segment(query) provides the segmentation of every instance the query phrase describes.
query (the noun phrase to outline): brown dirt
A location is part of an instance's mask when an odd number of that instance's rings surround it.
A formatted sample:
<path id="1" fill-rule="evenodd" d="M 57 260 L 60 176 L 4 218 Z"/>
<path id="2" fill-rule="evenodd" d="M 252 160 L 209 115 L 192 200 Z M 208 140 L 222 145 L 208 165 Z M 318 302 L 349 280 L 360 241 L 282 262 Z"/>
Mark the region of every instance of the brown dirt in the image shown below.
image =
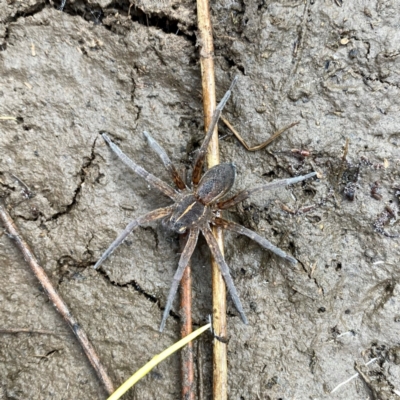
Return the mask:
<path id="1" fill-rule="evenodd" d="M 216 79 L 220 98 L 235 74 L 240 80 L 224 114 L 252 145 L 264 140 L 275 130 L 299 119 L 300 123 L 265 150 L 250 154 L 221 126 L 221 160 L 235 162 L 238 170 L 236 189 L 315 170 L 325 175 L 322 179 L 254 198 L 232 211 L 231 218 L 261 233 L 300 260 L 294 268 L 245 238 L 226 234 L 226 256 L 250 321 L 245 327 L 229 303 L 229 391 L 231 399 L 361 399 L 370 398 L 395 399 L 400 387 L 400 329 L 399 240 L 374 231 L 374 223 L 388 206 L 395 210 L 384 230 L 400 233 L 395 185 L 400 185 L 400 105 L 399 4 L 395 2 L 333 1 L 215 1 L 212 10 L 216 51 Z M 99 134 L 107 131 L 134 160 L 168 181 L 159 160 L 148 148 L 141 133 L 146 129 L 161 143 L 179 166 L 188 167 L 202 137 L 201 87 L 193 1 L 136 2 L 128 12 L 129 1 L 68 1 L 63 12 L 56 9 L 60 2 L 0 0 L 0 116 L 13 115 L 17 121 L 0 121 L 0 194 L 38 258 L 88 334 L 117 385 L 179 336 L 179 316 L 170 317 L 163 335 L 157 331 L 171 278 L 177 265 L 178 239 L 159 224 L 137 230 L 97 272 L 90 268 L 130 219 L 169 202 L 127 169 L 108 151 Z M 0 334 L 0 399 L 103 399 L 107 397 L 77 343 L 43 293 L 8 236 L 0 232 L 0 328 L 48 329 L 55 334 Z M 178 354 L 158 367 L 128 394 L 126 399 L 179 399 L 179 358 Z M 200 325 L 211 311 L 209 253 L 202 240 L 194 257 L 194 320 Z M 210 398 L 210 338 L 202 337 L 201 351 L 204 398 Z M 372 356 L 380 359 L 366 370 L 368 380 L 356 379 L 330 396 L 329 391 L 356 372 L 353 364 L 367 362 Z M 294 211 L 317 203 L 314 209 L 296 216 L 282 210 L 281 203 Z M 310 150 L 311 155 L 303 160 L 290 153 L 293 148 Z M 343 193 L 353 181 L 356 189 L 353 202 Z M 371 186 L 378 180 L 382 198 L 371 197 Z M 350 140 L 347 158 L 342 160 L 346 137 Z M 30 199 L 24 184 L 35 194 Z"/>

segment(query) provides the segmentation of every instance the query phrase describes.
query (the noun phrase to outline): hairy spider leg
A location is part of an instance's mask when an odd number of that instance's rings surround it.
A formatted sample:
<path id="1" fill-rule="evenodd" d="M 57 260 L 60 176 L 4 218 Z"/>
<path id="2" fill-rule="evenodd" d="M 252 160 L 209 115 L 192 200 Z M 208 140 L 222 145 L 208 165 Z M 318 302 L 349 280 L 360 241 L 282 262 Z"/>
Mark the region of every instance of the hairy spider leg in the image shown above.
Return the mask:
<path id="1" fill-rule="evenodd" d="M 230 97 L 233 89 L 236 84 L 238 78 L 236 76 L 232 82 L 228 90 L 216 108 L 214 112 L 205 137 L 203 142 L 200 148 L 196 159 L 193 167 L 192 176 L 192 182 L 195 186 L 199 183 L 201 176 L 202 172 L 202 168 L 209 144 L 213 134 L 214 129 L 217 124 L 220 117 L 222 111 Z"/>
<path id="2" fill-rule="evenodd" d="M 259 244 L 263 247 L 269 250 L 284 259 L 296 265 L 297 260 L 284 252 L 284 251 L 274 245 L 266 239 L 253 231 L 233 222 L 225 220 L 221 218 L 215 218 L 214 222 L 216 225 L 233 232 L 237 233 L 241 235 L 245 235 Z"/>
<path id="3" fill-rule="evenodd" d="M 244 310 L 230 274 L 228 265 L 227 265 L 221 252 L 217 242 L 211 231 L 208 225 L 207 226 L 200 228 L 207 242 L 210 249 L 212 255 L 219 267 L 222 275 L 225 281 L 227 288 L 234 303 L 236 308 L 241 316 L 242 319 L 245 324 L 248 324 L 248 321 L 245 315 Z"/>
<path id="4" fill-rule="evenodd" d="M 185 246 L 180 258 L 177 269 L 173 278 L 173 279 L 168 296 L 166 305 L 163 314 L 162 321 L 160 325 L 159 331 L 162 332 L 165 326 L 166 321 L 171 310 L 173 301 L 177 291 L 184 272 L 195 249 L 197 243 L 199 232 L 199 228 L 192 228 L 189 232 L 188 238 Z"/>
<path id="5" fill-rule="evenodd" d="M 217 204 L 219 209 L 227 209 L 243 201 L 249 197 L 253 194 L 257 192 L 271 190 L 275 189 L 279 187 L 285 186 L 303 181 L 317 175 L 318 174 L 314 172 L 306 175 L 275 181 L 269 183 L 249 190 L 245 190 L 238 193 L 231 198 L 222 201 Z"/>
<path id="6" fill-rule="evenodd" d="M 187 188 L 186 184 L 173 164 L 165 151 L 158 143 L 148 132 L 144 131 L 143 133 L 147 140 L 150 146 L 158 155 L 161 159 L 165 167 L 171 176 L 174 182 L 178 189 L 182 190 Z"/>
<path id="7" fill-rule="evenodd" d="M 126 155 L 122 151 L 117 145 L 113 143 L 109 137 L 103 132 L 102 136 L 114 153 L 130 168 L 136 173 L 143 178 L 154 187 L 170 198 L 175 200 L 179 194 L 172 187 L 147 171 L 142 167 L 137 164 L 133 161 Z"/>
<path id="8" fill-rule="evenodd" d="M 130 222 L 127 226 L 103 254 L 94 266 L 94 269 L 97 269 L 104 261 L 124 240 L 131 232 L 139 226 L 159 219 L 169 215 L 172 211 L 172 207 L 160 208 L 152 211 Z"/>

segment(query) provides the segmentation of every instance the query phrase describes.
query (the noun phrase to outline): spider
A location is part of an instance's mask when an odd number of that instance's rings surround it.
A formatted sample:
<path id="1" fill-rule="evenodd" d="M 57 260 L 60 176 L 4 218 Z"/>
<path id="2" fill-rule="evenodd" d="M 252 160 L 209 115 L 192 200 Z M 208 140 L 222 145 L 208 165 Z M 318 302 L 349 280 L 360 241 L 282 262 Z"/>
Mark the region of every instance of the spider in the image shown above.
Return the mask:
<path id="1" fill-rule="evenodd" d="M 221 212 L 243 201 L 256 192 L 269 190 L 303 181 L 316 175 L 315 171 L 303 176 L 280 180 L 262 185 L 249 190 L 243 190 L 232 197 L 224 198 L 235 182 L 235 167 L 233 163 L 225 163 L 217 165 L 209 169 L 201 177 L 206 152 L 214 130 L 222 111 L 230 96 L 237 79 L 235 78 L 230 87 L 218 105 L 214 113 L 209 127 L 194 163 L 192 173 L 192 184 L 189 188 L 172 163 L 164 149 L 145 131 L 144 134 L 150 147 L 157 153 L 176 185 L 177 190 L 150 173 L 126 156 L 118 146 L 103 132 L 102 136 L 112 150 L 124 163 L 156 189 L 174 201 L 172 205 L 154 210 L 130 222 L 124 230 L 103 254 L 94 266 L 96 270 L 104 261 L 124 240 L 131 232 L 139 226 L 161 219 L 166 227 L 180 234 L 188 231 L 188 239 L 179 261 L 177 270 L 174 276 L 167 300 L 159 330 L 162 332 L 171 309 L 174 298 L 185 269 L 194 251 L 200 232 L 204 235 L 211 252 L 219 267 L 231 297 L 244 323 L 248 323 L 243 307 L 223 255 L 220 250 L 218 244 L 211 231 L 211 226 L 218 226 L 235 233 L 247 236 L 265 248 L 293 264 L 297 262 L 295 258 L 289 255 L 256 233 L 236 223 L 227 220 L 221 217 Z"/>

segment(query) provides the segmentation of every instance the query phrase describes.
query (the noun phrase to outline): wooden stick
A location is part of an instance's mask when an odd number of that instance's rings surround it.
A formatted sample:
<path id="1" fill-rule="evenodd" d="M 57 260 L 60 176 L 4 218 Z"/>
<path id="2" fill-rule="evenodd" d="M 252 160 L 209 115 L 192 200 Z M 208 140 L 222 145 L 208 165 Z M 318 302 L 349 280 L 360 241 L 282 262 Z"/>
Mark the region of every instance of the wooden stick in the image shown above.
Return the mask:
<path id="1" fill-rule="evenodd" d="M 215 81 L 214 64 L 214 50 L 209 5 L 208 0 L 197 0 L 198 30 L 199 30 L 201 47 L 200 56 L 203 95 L 204 123 L 206 132 L 212 117 L 213 113 L 216 107 Z M 212 282 L 213 304 L 213 329 L 217 337 L 227 337 L 226 304 L 226 288 L 218 266 L 212 258 Z M 227 345 L 220 340 L 214 339 L 213 360 L 213 400 L 227 400 Z M 208 169 L 219 163 L 218 130 L 216 125 L 209 147 L 207 157 Z M 217 241 L 222 253 L 223 253 L 223 238 L 221 228 L 214 227 L 213 233 Z"/>
<path id="2" fill-rule="evenodd" d="M 39 281 L 50 299 L 57 310 L 63 317 L 77 338 L 100 380 L 103 384 L 108 394 L 114 393 L 114 389 L 113 385 L 93 346 L 85 333 L 76 320 L 71 314 L 66 304 L 55 289 L 44 270 L 39 264 L 30 248 L 19 232 L 14 222 L 2 204 L 0 204 L 0 218 L 9 234 L 11 238 L 15 240 L 17 247 L 19 248 L 32 271 Z"/>
<path id="3" fill-rule="evenodd" d="M 180 315 L 182 320 L 181 331 L 181 337 L 183 338 L 192 333 L 192 311 L 191 307 L 192 301 L 192 296 L 191 267 L 190 261 L 186 268 L 180 283 L 180 292 L 181 296 L 180 305 Z M 182 349 L 181 354 L 181 367 L 182 389 L 182 400 L 195 400 L 194 372 L 193 357 L 193 343 L 189 342 L 187 346 Z M 187 234 L 180 235 L 180 246 L 182 252 L 184 248 L 187 240 Z"/>

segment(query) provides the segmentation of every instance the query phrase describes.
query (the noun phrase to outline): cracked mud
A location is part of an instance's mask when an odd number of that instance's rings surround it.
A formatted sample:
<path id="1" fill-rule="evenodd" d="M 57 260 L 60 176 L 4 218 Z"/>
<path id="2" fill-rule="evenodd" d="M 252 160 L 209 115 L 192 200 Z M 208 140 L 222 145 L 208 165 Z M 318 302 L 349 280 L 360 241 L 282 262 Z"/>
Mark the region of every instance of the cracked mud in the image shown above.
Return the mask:
<path id="1" fill-rule="evenodd" d="M 400 161 L 400 100 L 399 5 L 395 2 L 265 2 L 224 0 L 213 3 L 217 94 L 220 99 L 235 74 L 240 80 L 224 114 L 251 146 L 265 140 L 274 131 L 297 120 L 301 122 L 264 150 L 253 153 L 245 151 L 224 125 L 220 124 L 221 160 L 235 162 L 238 173 L 235 191 L 265 182 L 315 170 L 324 175 L 322 179 L 253 198 L 230 212 L 229 218 L 255 230 L 298 259 L 298 265 L 290 266 L 244 237 L 226 234 L 226 257 L 250 322 L 245 327 L 229 302 L 229 395 L 231 399 L 360 399 L 371 398 L 394 399 L 400 390 L 399 332 L 400 328 L 400 238 L 392 237 L 399 233 Z M 180 168 L 188 168 L 203 135 L 199 54 L 194 1 L 135 1 L 131 7 L 128 1 L 67 1 L 62 13 L 57 1 L 0 2 L 0 116 L 14 116 L 16 120 L 0 120 L 0 194 L 20 229 L 51 278 L 96 347 L 115 384 L 119 384 L 155 354 L 175 341 L 179 334 L 179 318 L 176 306 L 163 334 L 157 332 L 169 285 L 178 262 L 178 237 L 157 224 L 138 229 L 96 272 L 90 267 L 131 219 L 169 203 L 117 160 L 101 140 L 101 132 L 107 132 L 129 156 L 156 175 L 169 180 L 160 162 L 147 146 L 141 132 L 150 131 Z M 49 330 L 52 334 L 36 333 L 0 334 L 0 399 L 102 399 L 106 396 L 74 338 L 50 304 L 8 236 L 0 230 L 0 317 L 2 329 Z M 177 399 L 180 395 L 179 355 L 175 355 L 137 385 L 126 399 Z M 200 240 L 194 256 L 194 320 L 200 325 L 211 311 L 209 253 L 204 240 Z M 210 398 L 211 340 L 203 337 L 201 350 L 204 398 Z M 363 374 L 331 395 L 332 389 L 355 373 L 355 367 Z M 362 367 L 372 357 L 379 357 L 373 365 Z"/>

